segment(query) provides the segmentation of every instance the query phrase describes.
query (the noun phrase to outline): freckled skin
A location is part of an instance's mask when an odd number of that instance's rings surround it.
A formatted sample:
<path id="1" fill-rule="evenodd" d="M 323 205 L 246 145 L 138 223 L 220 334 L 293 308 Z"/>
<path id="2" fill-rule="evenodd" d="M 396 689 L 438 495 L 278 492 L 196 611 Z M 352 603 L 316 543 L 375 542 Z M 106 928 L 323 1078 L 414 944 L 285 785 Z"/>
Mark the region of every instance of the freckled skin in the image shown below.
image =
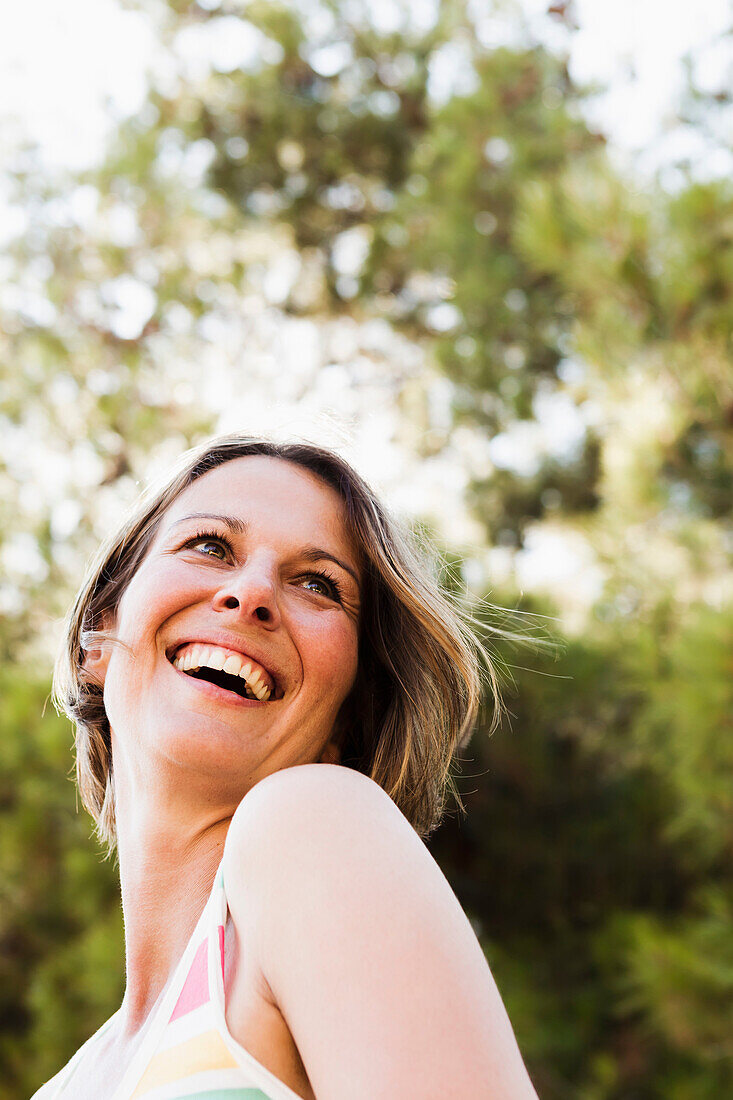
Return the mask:
<path id="1" fill-rule="evenodd" d="M 354 683 L 358 647 L 358 585 L 345 570 L 331 562 L 303 560 L 303 548 L 320 546 L 357 570 L 357 556 L 342 522 L 342 504 L 337 494 L 308 471 L 282 460 L 259 455 L 232 460 L 199 478 L 171 506 L 148 553 L 121 600 L 114 632 L 132 651 L 114 646 L 104 657 L 105 703 L 113 732 L 113 747 L 135 773 L 144 768 L 183 770 L 210 797 L 212 784 L 233 809 L 252 785 L 266 775 L 292 765 L 320 760 L 329 743 L 340 708 Z M 179 639 L 206 635 L 213 628 L 229 631 L 266 666 L 279 671 L 283 698 L 253 708 L 237 708 L 210 697 L 182 678 L 166 658 L 166 650 Z M 222 522 L 200 518 L 176 522 L 193 513 L 218 513 L 248 524 L 245 534 L 230 532 Z M 341 586 L 340 602 L 311 573 L 324 568 Z M 206 538 L 194 545 L 181 546 L 202 531 L 224 537 L 228 548 Z"/>

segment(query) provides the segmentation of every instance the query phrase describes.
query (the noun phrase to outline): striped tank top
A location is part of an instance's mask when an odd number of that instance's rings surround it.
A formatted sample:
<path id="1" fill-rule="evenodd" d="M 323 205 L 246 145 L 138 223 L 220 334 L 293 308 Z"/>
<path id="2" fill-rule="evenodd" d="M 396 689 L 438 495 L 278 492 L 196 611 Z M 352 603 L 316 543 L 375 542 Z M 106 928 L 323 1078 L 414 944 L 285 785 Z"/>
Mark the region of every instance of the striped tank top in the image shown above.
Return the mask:
<path id="1" fill-rule="evenodd" d="M 255 1060 L 229 1033 L 225 1018 L 224 975 L 224 936 L 228 911 L 221 864 L 206 906 L 142 1042 L 110 1100 L 245 1100 L 301 1100 L 296 1093 Z M 102 1036 L 114 1019 L 114 1015 L 77 1052 L 64 1069 L 34 1095 L 33 1100 L 73 1100 L 73 1078 L 86 1050 Z"/>

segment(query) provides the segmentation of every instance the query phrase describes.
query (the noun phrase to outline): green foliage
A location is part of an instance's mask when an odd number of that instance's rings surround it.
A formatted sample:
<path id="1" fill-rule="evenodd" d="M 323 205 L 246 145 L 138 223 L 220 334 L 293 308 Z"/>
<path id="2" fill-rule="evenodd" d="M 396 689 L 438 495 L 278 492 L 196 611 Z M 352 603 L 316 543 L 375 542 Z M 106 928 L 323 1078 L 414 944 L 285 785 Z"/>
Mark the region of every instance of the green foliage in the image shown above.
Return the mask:
<path id="1" fill-rule="evenodd" d="M 3 1066 L 0 1095 L 4 1100 L 31 1094 L 118 1005 L 123 986 L 124 968 L 119 891 L 114 868 L 104 862 L 90 839 L 91 823 L 85 814 L 76 814 L 74 789 L 70 781 L 71 729 L 48 708 L 49 676 L 30 676 L 19 666 L 5 663 L 0 678 L 0 869 L 0 1062 Z"/>
<path id="2" fill-rule="evenodd" d="M 665 633 L 658 622 L 616 624 L 594 640 L 568 641 L 562 652 L 540 649 L 533 657 L 502 645 L 499 655 L 514 672 L 515 687 L 508 701 L 513 726 L 485 740 L 479 732 L 466 754 L 460 786 L 468 816 L 447 821 L 431 845 L 476 924 L 540 1096 L 573 1096 L 617 1100 L 630 1095 L 657 1100 L 671 1094 L 726 1094 L 733 1078 L 733 1049 L 729 1043 L 731 994 L 729 823 L 730 766 L 725 760 L 729 685 L 721 674 L 729 660 L 729 638 L 716 615 L 705 609 Z M 663 698 L 664 726 L 642 736 Z M 662 750 L 662 736 L 672 743 L 669 755 Z M 650 653 L 656 655 L 656 673 L 649 669 Z M 702 704 L 706 684 L 712 699 Z"/>
<path id="3" fill-rule="evenodd" d="M 520 477 L 508 470 L 494 470 L 490 476 L 474 479 L 468 494 L 468 498 L 478 519 L 484 524 L 489 541 L 503 545 L 522 546 L 527 527 L 537 521 L 555 515 L 560 509 L 565 516 L 581 515 L 593 512 L 600 502 L 597 486 L 599 474 L 600 447 L 597 439 L 588 434 L 581 450 L 572 460 L 560 461 L 553 459 L 545 460 L 535 474 Z"/>
<path id="4" fill-rule="evenodd" d="M 660 622 L 655 633 L 649 635 L 644 650 L 636 652 L 635 674 L 639 690 L 644 690 L 645 700 L 634 726 L 634 737 L 641 750 L 674 795 L 678 809 L 669 826 L 670 836 L 683 838 L 693 846 L 700 864 L 720 868 L 733 850 L 733 743 L 730 734 L 733 711 L 733 685 L 730 656 L 733 651 L 733 617 L 707 608 L 695 615 L 691 621 L 668 632 L 668 638 L 661 637 Z"/>

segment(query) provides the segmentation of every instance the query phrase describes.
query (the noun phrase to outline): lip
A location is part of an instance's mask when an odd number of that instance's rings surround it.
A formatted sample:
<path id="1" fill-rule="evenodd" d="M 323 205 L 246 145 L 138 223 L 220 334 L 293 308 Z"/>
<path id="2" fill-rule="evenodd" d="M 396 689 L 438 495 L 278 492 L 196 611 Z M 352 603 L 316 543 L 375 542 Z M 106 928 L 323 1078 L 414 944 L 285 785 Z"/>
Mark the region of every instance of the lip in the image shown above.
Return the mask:
<path id="1" fill-rule="evenodd" d="M 170 665 L 175 674 L 183 678 L 187 683 L 210 697 L 219 703 L 224 703 L 236 707 L 259 707 L 267 705 L 265 701 L 241 697 L 236 694 L 213 683 L 190 676 Z"/>
<path id="2" fill-rule="evenodd" d="M 281 698 L 284 693 L 281 674 L 277 671 L 257 654 L 256 648 L 243 648 L 244 640 L 231 634 L 223 633 L 194 634 L 180 638 L 165 650 L 165 656 L 173 668 L 178 671 L 172 663 L 176 652 L 184 645 L 196 643 L 228 649 L 261 666 L 271 681 L 272 687 L 271 702 Z M 185 677 L 190 680 L 195 678 Z"/>

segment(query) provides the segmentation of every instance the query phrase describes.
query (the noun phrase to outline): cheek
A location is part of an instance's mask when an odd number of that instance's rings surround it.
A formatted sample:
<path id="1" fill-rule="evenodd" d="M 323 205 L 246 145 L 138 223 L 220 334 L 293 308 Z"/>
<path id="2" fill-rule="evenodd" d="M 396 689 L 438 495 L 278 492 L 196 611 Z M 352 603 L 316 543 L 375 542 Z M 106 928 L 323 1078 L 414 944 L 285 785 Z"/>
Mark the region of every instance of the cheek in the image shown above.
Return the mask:
<path id="1" fill-rule="evenodd" d="M 188 600 L 192 601 L 198 596 L 191 585 L 182 583 L 181 574 L 174 569 L 173 563 L 157 562 L 147 567 L 142 565 L 125 592 L 120 602 L 118 617 L 120 637 L 125 638 L 146 640 Z"/>
<path id="2" fill-rule="evenodd" d="M 158 631 L 180 608 L 182 601 L 195 598 L 194 593 L 185 592 L 171 570 L 164 567 L 148 568 L 141 566 L 120 600 L 113 634 L 123 645 L 112 648 L 105 681 L 105 704 L 110 720 L 134 709 L 137 700 L 141 700 L 157 663 L 161 658 L 161 647 L 157 640 Z"/>
<path id="3" fill-rule="evenodd" d="M 354 623 L 339 616 L 340 622 L 329 624 L 319 624 L 309 632 L 307 651 L 303 658 L 306 671 L 330 699 L 336 696 L 339 703 L 345 698 L 353 685 L 357 670 L 358 654 L 358 632 Z"/>

